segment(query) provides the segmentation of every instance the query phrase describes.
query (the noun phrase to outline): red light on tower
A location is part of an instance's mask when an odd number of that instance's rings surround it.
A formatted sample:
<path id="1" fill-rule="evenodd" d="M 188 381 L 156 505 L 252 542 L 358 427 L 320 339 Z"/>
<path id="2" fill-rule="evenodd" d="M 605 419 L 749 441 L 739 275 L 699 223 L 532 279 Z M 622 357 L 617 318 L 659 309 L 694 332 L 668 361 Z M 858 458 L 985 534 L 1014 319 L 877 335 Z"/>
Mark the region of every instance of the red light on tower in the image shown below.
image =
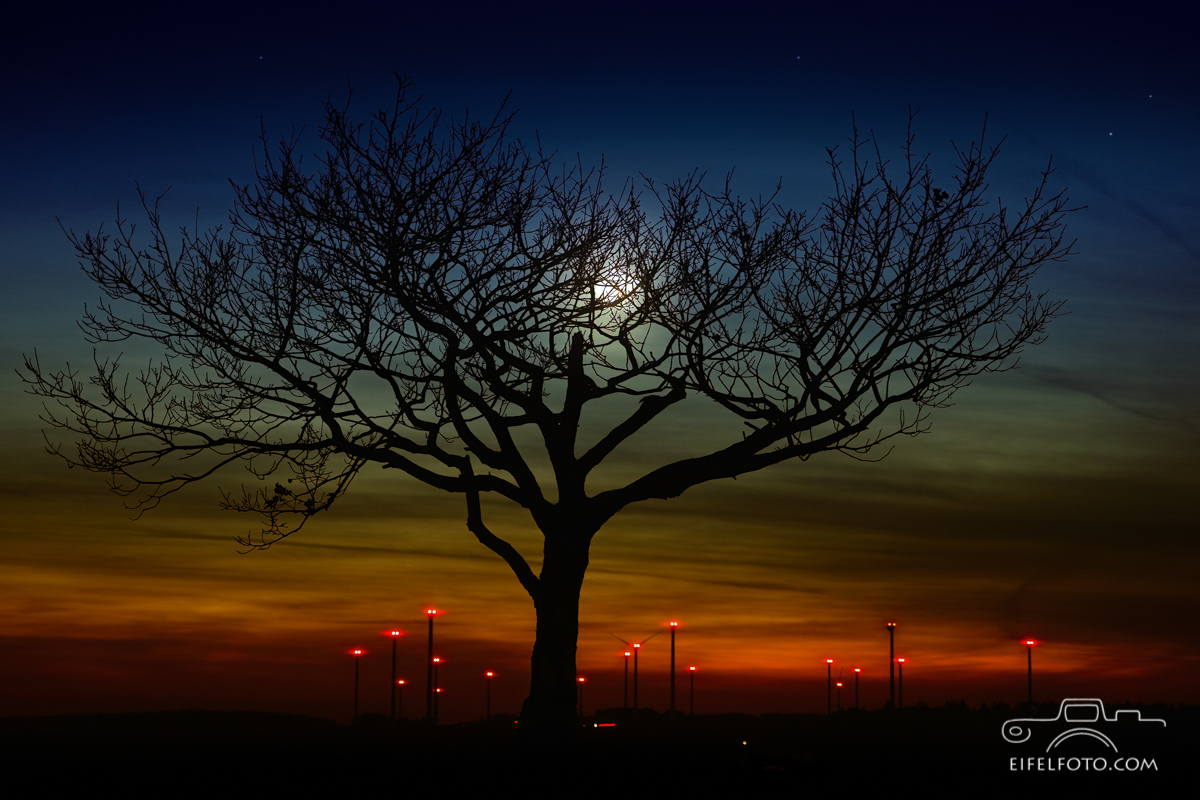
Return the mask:
<path id="1" fill-rule="evenodd" d="M 438 612 L 437 608 L 427 608 L 425 612 L 428 619 L 427 658 L 426 720 L 429 724 L 436 725 L 435 703 L 436 699 L 435 686 L 435 667 L 433 662 L 434 640 L 434 619 Z"/>
<path id="2" fill-rule="evenodd" d="M 886 625 L 889 635 L 889 695 L 888 708 L 894 708 L 896 704 L 895 660 L 894 634 L 898 623 L 892 622 L 887 622 Z"/>
<path id="3" fill-rule="evenodd" d="M 900 657 L 895 660 L 898 666 L 898 708 L 903 709 L 903 664 L 906 663 L 906 658 Z"/>
<path id="4" fill-rule="evenodd" d="M 689 716 L 694 715 L 694 679 L 697 668 L 696 666 L 689 666 Z"/>
<path id="5" fill-rule="evenodd" d="M 669 697 L 670 701 L 669 706 L 669 711 L 673 714 L 675 711 L 675 655 L 676 633 L 679 623 L 678 621 L 669 621 L 671 635 L 670 652 L 670 666 Z"/>
<path id="6" fill-rule="evenodd" d="M 490 720 L 490 707 L 491 685 L 491 680 L 496 675 L 494 671 L 489 670 L 485 672 L 486 684 L 486 692 L 485 721 Z"/>
<path id="7" fill-rule="evenodd" d="M 633 692 L 633 706 L 636 715 L 638 707 L 638 654 L 643 643 L 638 642 L 631 645 L 634 655 L 634 669 Z"/>
<path id="8" fill-rule="evenodd" d="M 629 709 L 629 658 L 633 653 L 627 649 L 623 654 L 624 656 L 624 708 Z"/>
<path id="9" fill-rule="evenodd" d="M 586 681 L 586 678 L 582 676 L 577 676 L 578 692 L 578 719 L 582 721 L 583 717 L 583 699 L 582 695 L 583 685 Z"/>
<path id="10" fill-rule="evenodd" d="M 1036 640 L 1029 639 L 1024 641 L 1027 648 L 1028 703 L 1033 704 L 1032 681 L 1032 647 L 1037 644 Z"/>
<path id="11" fill-rule="evenodd" d="M 366 651 L 361 648 L 354 648 L 348 652 L 354 656 L 355 667 L 354 692 L 353 722 L 357 720 L 358 712 L 359 686 L 359 672 L 360 658 Z"/>
<path id="12" fill-rule="evenodd" d="M 831 658 L 827 658 L 825 662 L 827 665 L 827 714 L 831 716 L 833 707 L 833 699 L 832 664 L 835 661 Z"/>
<path id="13" fill-rule="evenodd" d="M 391 719 L 396 719 L 397 712 L 396 705 L 396 684 L 397 652 L 397 640 L 404 635 L 403 631 L 396 629 L 391 629 L 383 634 L 391 637 L 392 643 L 391 689 Z"/>
<path id="14" fill-rule="evenodd" d="M 438 666 L 444 661 L 439 657 L 432 657 L 431 664 L 433 676 L 432 689 L 433 702 L 432 713 L 432 720 L 435 727 L 438 723 L 439 714 L 438 703 L 438 696 L 442 691 L 439 685 Z"/>

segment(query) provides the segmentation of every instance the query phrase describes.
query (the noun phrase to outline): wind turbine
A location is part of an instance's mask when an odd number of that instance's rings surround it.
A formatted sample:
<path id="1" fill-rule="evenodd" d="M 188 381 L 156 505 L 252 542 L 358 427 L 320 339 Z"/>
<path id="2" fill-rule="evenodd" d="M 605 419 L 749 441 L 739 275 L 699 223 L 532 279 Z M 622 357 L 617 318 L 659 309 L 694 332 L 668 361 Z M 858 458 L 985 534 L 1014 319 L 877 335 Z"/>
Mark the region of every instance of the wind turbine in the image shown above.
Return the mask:
<path id="1" fill-rule="evenodd" d="M 663 631 L 660 630 L 637 642 L 628 642 L 615 635 L 610 633 L 616 639 L 632 649 L 634 662 L 633 701 L 634 710 L 636 711 L 638 707 L 638 652 L 643 645 Z"/>

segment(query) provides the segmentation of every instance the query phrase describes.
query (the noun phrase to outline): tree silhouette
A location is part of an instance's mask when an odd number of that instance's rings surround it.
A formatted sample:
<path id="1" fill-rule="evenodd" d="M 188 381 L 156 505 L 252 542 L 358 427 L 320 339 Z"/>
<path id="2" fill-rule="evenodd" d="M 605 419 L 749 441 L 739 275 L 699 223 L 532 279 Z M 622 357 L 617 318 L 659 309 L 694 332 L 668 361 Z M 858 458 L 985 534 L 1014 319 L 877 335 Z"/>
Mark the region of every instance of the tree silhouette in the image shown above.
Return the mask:
<path id="1" fill-rule="evenodd" d="M 90 342 L 153 341 L 163 356 L 138 373 L 97 355 L 93 375 L 43 370 L 36 354 L 25 361 L 24 380 L 48 401 L 46 421 L 79 437 L 72 454 L 50 445 L 68 463 L 110 475 L 111 487 L 140 510 L 239 461 L 268 487 L 224 495 L 223 507 L 263 515 L 262 531 L 239 540 L 251 548 L 267 548 L 334 504 L 364 467 L 378 465 L 464 497 L 468 530 L 508 563 L 534 602 L 537 618 L 531 689 L 521 715 L 522 729 L 573 726 L 578 605 L 592 537 L 622 508 L 652 498 L 674 498 L 693 486 L 831 450 L 859 457 L 895 436 L 924 433 L 929 414 L 978 374 L 1011 368 L 1025 345 L 1036 342 L 1061 305 L 1028 289 L 1039 266 L 1071 254 L 1063 235 L 1064 197 L 1046 192 L 1050 168 L 1018 211 L 986 207 L 984 176 L 999 150 L 981 143 L 958 150 L 955 174 L 939 187 L 909 135 L 897 168 L 856 131 L 845 151 L 828 150 L 834 192 L 815 221 L 768 200 L 744 201 L 726 185 L 710 193 L 695 174 L 668 185 L 605 191 L 602 168 L 559 167 L 549 155 L 507 137 L 511 116 L 504 108 L 490 121 L 449 121 L 422 110 L 401 78 L 394 104 L 360 123 L 329 102 L 320 136 L 328 147 L 307 173 L 295 137 L 271 146 L 264 132 L 256 184 L 238 187 L 228 232 L 184 230 L 170 243 L 155 202 L 141 196 L 150 223 L 146 245 L 119 211 L 114 231 L 68 235 L 87 274 L 109 297 L 81 320 Z M 742 432 L 705 456 L 666 456 L 622 486 L 589 493 L 588 476 L 618 448 L 687 399 L 700 399 L 738 420 Z M 545 538 L 541 574 L 487 526 L 480 506 L 485 493 L 524 507 Z M 578 440 L 582 422 L 607 424 L 604 435 L 586 445 Z M 527 457 L 534 446 L 543 449 L 549 471 Z"/>

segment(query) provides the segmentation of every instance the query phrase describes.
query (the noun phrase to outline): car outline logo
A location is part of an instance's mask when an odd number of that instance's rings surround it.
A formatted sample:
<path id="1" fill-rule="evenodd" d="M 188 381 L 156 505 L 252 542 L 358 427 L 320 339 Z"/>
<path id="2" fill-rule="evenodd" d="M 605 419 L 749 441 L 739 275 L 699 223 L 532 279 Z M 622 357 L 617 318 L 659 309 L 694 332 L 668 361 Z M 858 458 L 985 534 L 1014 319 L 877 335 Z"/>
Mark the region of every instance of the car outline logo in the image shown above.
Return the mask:
<path id="1" fill-rule="evenodd" d="M 1106 714 L 1102 700 L 1095 698 L 1066 698 L 1061 701 L 1057 716 L 1053 718 L 1013 718 L 1002 723 L 1001 735 L 1008 743 L 1019 744 L 1029 741 L 1033 734 L 1033 726 L 1037 724 L 1045 725 L 1062 722 L 1081 722 L 1119 724 L 1129 722 L 1140 722 L 1159 723 L 1165 728 L 1166 720 L 1154 718 L 1142 718 L 1140 709 L 1117 709 L 1112 716 Z M 1103 732 L 1090 727 L 1073 727 L 1058 734 L 1046 748 L 1046 753 L 1069 739 L 1084 736 L 1096 739 L 1115 752 L 1119 751 L 1116 744 Z"/>

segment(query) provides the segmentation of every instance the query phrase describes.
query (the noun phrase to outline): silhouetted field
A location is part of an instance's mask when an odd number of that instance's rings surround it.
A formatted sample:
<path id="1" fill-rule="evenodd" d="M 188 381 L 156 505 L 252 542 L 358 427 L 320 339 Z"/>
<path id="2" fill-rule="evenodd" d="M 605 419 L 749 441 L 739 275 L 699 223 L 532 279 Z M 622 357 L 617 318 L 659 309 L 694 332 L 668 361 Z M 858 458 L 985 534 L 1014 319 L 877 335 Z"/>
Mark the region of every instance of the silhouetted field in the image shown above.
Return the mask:
<path id="1" fill-rule="evenodd" d="M 1045 787 L 1106 786 L 1138 791 L 1172 778 L 1190 780 L 1200 707 L 1159 705 L 1141 708 L 1142 716 L 1167 719 L 1167 726 L 1129 725 L 1112 735 L 1120 750 L 1115 756 L 1090 741 L 1056 749 L 1056 754 L 1077 760 L 1107 755 L 1107 769 L 1012 770 L 1012 759 L 1045 756 L 1045 745 L 1012 745 L 1001 739 L 1001 722 L 1014 717 L 1054 717 L 1058 706 L 970 708 L 949 703 L 941 708 L 916 707 L 897 711 L 845 712 L 831 716 L 808 714 L 670 716 L 651 711 L 603 710 L 585 721 L 575 742 L 554 741 L 548 754 L 525 740 L 511 716 L 432 730 L 418 722 L 364 713 L 354 726 L 339 726 L 330 720 L 271 713 L 189 711 L 0 719 L 0 743 L 5 773 L 39 779 L 48 787 L 63 784 L 166 790 L 194 787 L 321 789 L 342 792 L 429 789 L 523 792 L 536 796 L 632 796 L 676 790 L 705 795 L 760 791 L 768 796 L 814 788 L 855 791 L 867 788 L 989 794 L 991 789 L 1036 791 Z M 1111 764 L 1115 758 L 1153 759 L 1153 769 L 1140 761 L 1137 769 L 1118 771 Z"/>

